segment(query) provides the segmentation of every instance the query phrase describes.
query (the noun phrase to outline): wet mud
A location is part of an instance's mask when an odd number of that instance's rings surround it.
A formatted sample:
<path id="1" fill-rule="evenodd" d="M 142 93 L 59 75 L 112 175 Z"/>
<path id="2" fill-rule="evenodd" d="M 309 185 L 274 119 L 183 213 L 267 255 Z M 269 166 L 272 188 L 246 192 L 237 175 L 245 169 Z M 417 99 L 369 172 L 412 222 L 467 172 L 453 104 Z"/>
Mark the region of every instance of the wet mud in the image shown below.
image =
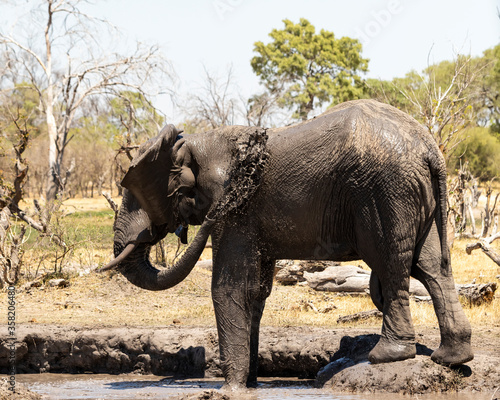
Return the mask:
<path id="1" fill-rule="evenodd" d="M 261 332 L 259 376 L 280 379 L 291 377 L 309 380 L 296 382 L 298 386 L 323 393 L 359 393 L 434 394 L 438 393 L 485 394 L 489 400 L 500 385 L 500 328 L 478 332 L 473 341 L 476 358 L 465 366 L 450 368 L 435 364 L 430 359 L 430 353 L 440 344 L 438 331 L 430 329 L 418 335 L 417 355 L 415 359 L 386 364 L 372 365 L 367 360 L 367 355 L 380 337 L 366 329 L 329 329 L 302 327 L 264 327 Z M 17 337 L 16 366 L 20 383 L 25 373 L 37 373 L 82 374 L 86 377 L 97 376 L 91 374 L 132 374 L 137 377 L 149 374 L 155 375 L 161 386 L 172 385 L 179 380 L 213 379 L 222 384 L 216 330 L 212 328 L 180 327 L 148 328 L 144 327 L 108 328 L 84 328 L 43 325 L 18 326 Z M 0 373 L 7 373 L 7 343 L 5 337 L 0 337 Z M 194 395 L 204 394 L 196 386 Z M 261 386 L 270 378 L 260 378 Z M 210 385 L 206 390 L 219 389 Z M 73 375 L 74 380 L 83 375 Z"/>

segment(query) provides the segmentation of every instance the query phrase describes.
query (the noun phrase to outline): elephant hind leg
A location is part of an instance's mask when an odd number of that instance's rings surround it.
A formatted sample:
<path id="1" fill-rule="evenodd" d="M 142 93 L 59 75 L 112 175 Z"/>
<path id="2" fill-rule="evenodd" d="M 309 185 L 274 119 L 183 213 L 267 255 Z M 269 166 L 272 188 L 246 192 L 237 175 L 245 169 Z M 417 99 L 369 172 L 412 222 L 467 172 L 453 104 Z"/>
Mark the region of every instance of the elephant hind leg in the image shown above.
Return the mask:
<path id="1" fill-rule="evenodd" d="M 247 387 L 257 387 L 258 363 L 259 333 L 260 329 L 260 324 L 265 305 L 266 299 L 271 294 L 275 265 L 275 261 L 264 258 L 262 259 L 260 269 L 260 288 L 259 295 L 253 300 L 251 323 L 250 348 L 250 361 L 249 374 L 247 380 Z"/>
<path id="2" fill-rule="evenodd" d="M 370 275 L 369 288 L 372 301 L 376 307 L 380 312 L 383 312 L 383 308 L 384 300 L 382 292 L 382 288 L 380 280 L 376 274 L 373 270 Z"/>
<path id="3" fill-rule="evenodd" d="M 411 241 L 403 239 L 396 244 L 385 246 L 382 242 L 376 247 L 380 253 L 371 257 L 363 257 L 375 274 L 371 283 L 374 288 L 379 289 L 380 295 L 374 297 L 377 307 L 382 308 L 383 316 L 382 334 L 379 341 L 368 357 L 372 363 L 382 363 L 414 358 L 416 354 L 415 337 L 409 306 L 409 283 L 413 252 Z"/>
<path id="4" fill-rule="evenodd" d="M 471 346 L 471 327 L 459 302 L 453 278 L 450 264 L 443 261 L 438 231 L 434 221 L 429 231 L 417 248 L 415 263 L 412 270 L 412 275 L 426 287 L 432 299 L 440 329 L 441 343 L 438 349 L 434 351 L 431 357 L 435 362 L 446 365 L 456 365 L 465 363 L 473 359 L 473 354 Z"/>

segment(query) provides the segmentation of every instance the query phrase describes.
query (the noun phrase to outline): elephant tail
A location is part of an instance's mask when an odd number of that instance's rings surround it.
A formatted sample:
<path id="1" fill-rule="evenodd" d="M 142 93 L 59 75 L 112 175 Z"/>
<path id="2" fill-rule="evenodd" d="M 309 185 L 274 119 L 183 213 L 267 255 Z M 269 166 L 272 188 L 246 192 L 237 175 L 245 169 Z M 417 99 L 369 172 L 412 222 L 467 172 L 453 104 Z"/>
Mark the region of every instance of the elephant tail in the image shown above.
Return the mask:
<path id="1" fill-rule="evenodd" d="M 448 203 L 447 176 L 446 166 L 444 159 L 440 151 L 439 151 L 438 155 L 432 158 L 429 163 L 435 187 L 437 208 L 436 209 L 435 217 L 441 244 L 442 264 L 442 269 L 449 269 L 450 257 L 448 243 L 447 231 L 448 213 L 447 209 Z"/>

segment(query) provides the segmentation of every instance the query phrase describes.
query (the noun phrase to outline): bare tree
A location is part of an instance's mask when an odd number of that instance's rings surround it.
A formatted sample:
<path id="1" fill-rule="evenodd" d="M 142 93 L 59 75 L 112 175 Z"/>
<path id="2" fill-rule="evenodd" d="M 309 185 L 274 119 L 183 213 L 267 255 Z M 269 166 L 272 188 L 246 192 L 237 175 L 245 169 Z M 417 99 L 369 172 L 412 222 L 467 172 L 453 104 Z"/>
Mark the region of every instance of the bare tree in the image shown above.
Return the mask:
<path id="1" fill-rule="evenodd" d="M 452 218 L 456 234 L 463 236 L 469 236 L 476 237 L 475 219 L 473 210 L 477 205 L 481 192 L 478 187 L 478 181 L 471 173 L 467 161 L 464 165 L 461 164 L 456 176 L 449 182 L 449 201 L 448 205 L 450 217 Z M 471 230 L 470 234 L 466 232 L 468 221 L 469 221 Z"/>
<path id="2" fill-rule="evenodd" d="M 493 180 L 486 183 L 486 202 L 484 207 L 484 211 L 481 211 L 482 224 L 481 235 L 482 238 L 486 238 L 488 235 L 497 215 L 496 208 L 497 203 L 500 193 L 497 193 L 494 198 L 492 198 L 493 192 Z M 490 204 L 493 199 L 493 205 Z M 497 232 L 493 232 L 494 235 Z"/>
<path id="3" fill-rule="evenodd" d="M 469 125 L 473 119 L 473 109 L 474 95 L 473 84 L 485 65 L 478 65 L 471 56 L 464 56 L 460 55 L 449 66 L 452 72 L 445 75 L 443 69 L 448 66 L 443 63 L 429 66 L 423 74 L 419 74 L 420 82 L 413 82 L 405 87 L 397 88 L 414 110 L 407 110 L 420 120 L 434 137 L 446 158 L 450 155 L 457 145 L 464 139 L 458 134 Z"/>
<path id="4" fill-rule="evenodd" d="M 273 118 L 277 112 L 278 108 L 278 97 L 273 95 L 268 92 L 251 96 L 245 103 L 245 115 L 246 121 L 249 126 L 254 126 L 267 127 L 273 125 Z"/>
<path id="5" fill-rule="evenodd" d="M 148 46 L 138 43 L 132 53 L 125 55 L 102 47 L 102 37 L 117 31 L 106 21 L 96 19 L 84 13 L 80 8 L 86 0 L 37 0 L 38 7 L 31 10 L 30 16 L 22 19 L 21 24 L 14 25 L 10 34 L 0 29 L 0 43 L 4 49 L 3 56 L 7 70 L 1 82 L 5 91 L 14 88 L 16 84 L 27 82 L 37 91 L 41 108 L 44 112 L 49 136 L 49 170 L 47 179 L 46 196 L 48 201 L 54 200 L 61 189 L 61 169 L 67 144 L 71 140 L 70 129 L 82 105 L 94 96 L 116 96 L 125 89 L 136 91 L 148 98 L 157 93 L 168 91 L 164 85 L 171 81 L 171 68 L 161 54 L 157 46 Z M 23 34 L 28 26 L 28 35 Z"/>
<path id="6" fill-rule="evenodd" d="M 227 70 L 226 76 L 221 77 L 211 73 L 205 68 L 205 81 L 198 94 L 192 95 L 189 99 L 190 105 L 187 107 L 189 112 L 193 117 L 197 124 L 208 123 L 211 128 L 216 128 L 221 126 L 233 124 L 238 111 L 236 95 L 234 95 L 235 89 L 232 67 Z"/>

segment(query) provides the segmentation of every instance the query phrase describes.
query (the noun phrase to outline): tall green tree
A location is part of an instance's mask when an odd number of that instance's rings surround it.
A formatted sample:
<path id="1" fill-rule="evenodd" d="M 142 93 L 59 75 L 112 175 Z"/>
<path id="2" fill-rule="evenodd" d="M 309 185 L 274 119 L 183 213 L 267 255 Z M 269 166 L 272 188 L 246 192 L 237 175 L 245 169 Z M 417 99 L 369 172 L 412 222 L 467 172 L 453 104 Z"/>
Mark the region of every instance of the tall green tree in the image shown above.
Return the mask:
<path id="1" fill-rule="evenodd" d="M 254 51 L 258 54 L 251 59 L 251 66 L 270 94 L 277 96 L 280 106 L 294 110 L 294 117 L 305 121 L 309 114 L 315 107 L 330 102 L 336 104 L 345 101 L 359 98 L 363 96 L 363 82 L 358 73 L 368 71 L 368 59 L 361 57 L 362 45 L 358 40 L 347 37 L 336 39 L 333 33 L 322 29 L 318 34 L 315 28 L 308 20 L 301 18 L 300 22 L 296 24 L 287 19 L 283 20 L 285 27 L 281 30 L 273 29 L 269 35 L 273 40 L 267 44 L 259 41 L 254 44 Z"/>

